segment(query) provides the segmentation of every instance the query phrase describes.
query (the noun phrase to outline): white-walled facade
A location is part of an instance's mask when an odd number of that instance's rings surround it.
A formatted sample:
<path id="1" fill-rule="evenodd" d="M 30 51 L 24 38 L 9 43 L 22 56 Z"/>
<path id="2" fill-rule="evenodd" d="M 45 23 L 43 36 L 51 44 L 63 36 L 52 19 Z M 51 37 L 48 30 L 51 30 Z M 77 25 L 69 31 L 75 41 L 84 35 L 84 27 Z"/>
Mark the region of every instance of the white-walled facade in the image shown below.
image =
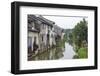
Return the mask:
<path id="1" fill-rule="evenodd" d="M 36 41 L 36 43 L 39 47 L 39 34 L 36 32 L 29 32 L 28 35 L 28 43 L 29 41 L 28 46 L 31 46 L 32 47 L 31 51 L 32 49 L 32 52 L 34 47 L 33 46 L 34 41 Z"/>

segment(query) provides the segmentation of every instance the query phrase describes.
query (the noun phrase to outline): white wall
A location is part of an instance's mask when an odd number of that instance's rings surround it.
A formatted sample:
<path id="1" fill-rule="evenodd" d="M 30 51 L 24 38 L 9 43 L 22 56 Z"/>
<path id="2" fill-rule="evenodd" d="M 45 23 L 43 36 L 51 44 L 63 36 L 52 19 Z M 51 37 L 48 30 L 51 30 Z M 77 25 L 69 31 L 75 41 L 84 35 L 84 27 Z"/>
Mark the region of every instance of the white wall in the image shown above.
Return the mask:
<path id="1" fill-rule="evenodd" d="M 34 37 L 36 37 L 36 44 L 40 45 L 39 44 L 39 40 L 38 42 L 39 38 L 38 34 L 39 35 L 38 33 L 30 32 L 29 31 L 28 37 L 32 37 L 32 50 L 34 47 L 33 48 Z"/>
<path id="2" fill-rule="evenodd" d="M 10 29 L 11 31 L 11 25 L 10 27 L 11 23 L 11 17 L 10 12 L 11 14 L 11 8 L 10 3 L 14 1 L 12 0 L 1 0 L 0 5 L 0 53 L 1 51 L 0 56 L 0 76 L 14 76 L 14 75 L 10 73 L 10 59 L 11 47 L 10 49 L 11 45 L 11 41 L 10 37 L 11 39 L 10 35 L 11 37 L 11 33 Z M 98 6 L 98 8 L 99 14 L 100 12 L 100 0 L 20 0 L 23 1 L 37 2 L 52 3 L 67 4 L 82 5 Z M 67 76 L 65 75 L 70 76 L 75 76 L 73 75 L 79 76 L 83 76 L 88 75 L 95 76 L 93 75 L 98 76 L 99 76 L 100 72 L 100 68 L 97 70 L 93 70 L 77 71 L 65 72 L 47 73 L 35 74 L 33 75 L 36 76 L 56 76 L 54 75 L 59 76 Z M 100 66 L 100 51 L 98 52 L 99 56 L 98 55 L 99 59 L 98 59 L 99 61 L 99 68 Z M 98 44 L 100 45 L 100 35 L 99 33 L 98 40 L 99 38 L 98 42 L 99 42 Z M 33 74 L 27 74 L 24 76 L 32 76 Z M 100 19 L 100 14 L 98 15 L 98 19 L 99 21 Z M 100 26 L 98 26 L 99 30 L 100 28 Z M 98 25 L 100 25 L 100 23 L 98 20 L 99 23 Z M 98 31 L 100 34 L 100 30 Z M 100 50 L 99 47 L 98 50 Z M 23 76 L 22 74 L 21 76 Z"/>

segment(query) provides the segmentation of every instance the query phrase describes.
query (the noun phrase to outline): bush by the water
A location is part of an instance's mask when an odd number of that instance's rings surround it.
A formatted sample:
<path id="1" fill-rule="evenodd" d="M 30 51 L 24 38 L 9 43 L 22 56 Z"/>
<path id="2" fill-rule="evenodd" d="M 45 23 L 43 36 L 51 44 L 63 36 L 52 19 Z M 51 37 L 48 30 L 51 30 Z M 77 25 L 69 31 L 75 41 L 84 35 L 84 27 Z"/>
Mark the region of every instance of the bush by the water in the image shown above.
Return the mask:
<path id="1" fill-rule="evenodd" d="M 79 49 L 78 52 L 78 57 L 81 58 L 88 58 L 88 49 L 85 47 L 83 47 Z"/>

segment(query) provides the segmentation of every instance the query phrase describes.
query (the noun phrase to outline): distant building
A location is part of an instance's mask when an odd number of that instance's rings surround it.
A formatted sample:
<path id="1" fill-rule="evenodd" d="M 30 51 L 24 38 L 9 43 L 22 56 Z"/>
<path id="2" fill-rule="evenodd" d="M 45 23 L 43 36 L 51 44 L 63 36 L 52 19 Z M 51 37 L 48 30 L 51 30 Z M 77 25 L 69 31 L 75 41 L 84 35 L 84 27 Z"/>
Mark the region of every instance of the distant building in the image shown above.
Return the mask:
<path id="1" fill-rule="evenodd" d="M 62 39 L 64 39 L 64 35 L 65 35 L 64 29 L 62 29 L 61 38 Z"/>

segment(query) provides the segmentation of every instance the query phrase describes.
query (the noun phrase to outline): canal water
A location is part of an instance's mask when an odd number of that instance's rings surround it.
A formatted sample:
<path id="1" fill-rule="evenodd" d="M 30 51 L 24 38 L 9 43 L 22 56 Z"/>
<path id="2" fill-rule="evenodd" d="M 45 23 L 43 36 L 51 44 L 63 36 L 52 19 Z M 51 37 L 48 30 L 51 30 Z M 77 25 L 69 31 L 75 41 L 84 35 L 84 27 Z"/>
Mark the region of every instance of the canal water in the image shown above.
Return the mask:
<path id="1" fill-rule="evenodd" d="M 73 46 L 66 42 L 65 43 L 65 47 L 61 48 L 62 47 L 51 48 L 53 49 L 49 50 L 37 55 L 36 56 L 31 58 L 30 60 L 50 60 L 63 59 L 73 59 L 74 55 L 75 57 L 75 52 Z"/>
<path id="2" fill-rule="evenodd" d="M 73 46 L 68 43 L 65 43 L 65 49 L 63 53 L 63 57 L 60 59 L 73 59 L 73 58 L 76 54 L 74 50 Z"/>

